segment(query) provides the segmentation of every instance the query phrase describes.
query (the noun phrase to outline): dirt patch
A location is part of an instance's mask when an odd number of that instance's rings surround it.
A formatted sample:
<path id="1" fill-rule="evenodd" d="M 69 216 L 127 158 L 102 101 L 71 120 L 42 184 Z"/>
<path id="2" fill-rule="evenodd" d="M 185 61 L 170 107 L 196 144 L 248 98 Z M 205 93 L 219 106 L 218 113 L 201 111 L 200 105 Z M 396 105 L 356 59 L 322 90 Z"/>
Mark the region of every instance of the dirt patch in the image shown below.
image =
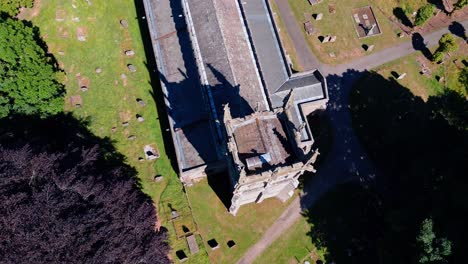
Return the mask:
<path id="1" fill-rule="evenodd" d="M 76 36 L 79 41 L 86 41 L 87 35 L 88 35 L 88 31 L 86 27 L 78 27 L 76 30 Z"/>
<path id="2" fill-rule="evenodd" d="M 63 38 L 69 38 L 70 36 L 69 29 L 66 27 L 61 26 L 59 27 L 58 28 L 58 37 Z"/>
<path id="3" fill-rule="evenodd" d="M 32 8 L 20 8 L 20 10 L 17 16 L 18 19 L 23 20 L 31 20 L 35 17 L 39 15 L 42 4 L 42 1 L 40 0 L 35 0 Z"/>
<path id="4" fill-rule="evenodd" d="M 121 111 L 123 112 L 119 112 L 119 117 L 122 123 L 123 122 L 127 122 L 131 120 L 132 119 L 132 115 L 130 111 Z"/>
<path id="5" fill-rule="evenodd" d="M 81 107 L 82 103 L 82 97 L 79 95 L 73 95 L 75 96 L 70 96 L 69 101 L 71 105 L 71 106 L 75 106 L 80 105 Z"/>
<path id="6" fill-rule="evenodd" d="M 89 89 L 90 85 L 90 81 L 89 78 L 85 77 L 86 76 L 81 76 L 79 72 L 77 75 L 76 73 L 76 77 L 78 81 L 78 88 L 81 89 Z"/>
<path id="7" fill-rule="evenodd" d="M 66 17 L 66 10 L 62 9 L 57 9 L 55 15 L 55 20 L 58 21 L 64 21 Z"/>

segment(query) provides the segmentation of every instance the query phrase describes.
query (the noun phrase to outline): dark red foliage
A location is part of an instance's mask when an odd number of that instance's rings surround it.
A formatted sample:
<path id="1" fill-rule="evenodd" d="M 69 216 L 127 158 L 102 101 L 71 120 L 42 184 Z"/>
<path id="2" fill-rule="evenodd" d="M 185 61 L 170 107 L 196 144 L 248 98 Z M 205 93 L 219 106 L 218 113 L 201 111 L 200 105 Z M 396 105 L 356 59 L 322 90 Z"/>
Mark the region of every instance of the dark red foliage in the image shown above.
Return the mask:
<path id="1" fill-rule="evenodd" d="M 167 254 L 166 234 L 155 230 L 156 216 L 151 200 L 141 192 L 135 179 L 136 172 L 120 160 L 104 155 L 100 144 L 85 144 L 86 140 L 79 134 L 67 137 L 67 144 L 52 144 L 37 137 L 32 140 L 18 139 L 15 135 L 8 140 L 8 144 L 1 144 L 6 134 L 0 134 L 0 263 L 168 263 Z"/>

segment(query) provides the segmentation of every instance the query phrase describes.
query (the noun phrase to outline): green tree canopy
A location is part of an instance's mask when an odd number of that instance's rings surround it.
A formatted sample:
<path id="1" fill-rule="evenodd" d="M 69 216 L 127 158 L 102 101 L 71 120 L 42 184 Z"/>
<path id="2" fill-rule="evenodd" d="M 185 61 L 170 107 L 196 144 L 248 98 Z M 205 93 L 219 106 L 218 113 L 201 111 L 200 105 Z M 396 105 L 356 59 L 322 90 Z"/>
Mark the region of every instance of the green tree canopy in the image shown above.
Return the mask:
<path id="1" fill-rule="evenodd" d="M 1 0 L 0 3 L 0 12 L 4 12 L 12 16 L 16 16 L 18 12 L 21 7 L 25 7 L 29 8 L 33 7 L 34 0 Z"/>
<path id="2" fill-rule="evenodd" d="M 55 114 L 63 110 L 63 104 L 64 86 L 57 79 L 59 70 L 53 58 L 47 55 L 45 48 L 41 47 L 40 43 L 40 39 L 37 28 L 29 25 L 25 22 L 16 20 L 9 18 L 0 18 L 0 118 L 13 114 L 20 114 L 29 115 L 33 114 L 43 117 Z"/>
<path id="3" fill-rule="evenodd" d="M 433 56 L 433 60 L 434 62 L 438 62 L 443 60 L 443 58 L 447 52 L 454 52 L 458 50 L 459 46 L 453 34 L 448 33 L 443 35 L 439 41 L 439 46 L 435 52 Z"/>
<path id="4" fill-rule="evenodd" d="M 421 251 L 419 259 L 419 263 L 446 263 L 446 257 L 451 256 L 451 243 L 448 239 L 444 238 L 437 239 L 433 229 L 433 221 L 430 217 L 422 222 L 419 234 L 416 239 L 420 247 Z"/>
<path id="5" fill-rule="evenodd" d="M 428 4 L 423 6 L 417 11 L 417 14 L 414 23 L 416 26 L 420 26 L 424 24 L 428 19 L 432 17 L 434 11 L 434 7 L 432 4 Z"/>
<path id="6" fill-rule="evenodd" d="M 456 4 L 455 3 L 455 8 L 457 9 L 461 9 L 467 5 L 468 5 L 468 0 L 458 0 Z"/>

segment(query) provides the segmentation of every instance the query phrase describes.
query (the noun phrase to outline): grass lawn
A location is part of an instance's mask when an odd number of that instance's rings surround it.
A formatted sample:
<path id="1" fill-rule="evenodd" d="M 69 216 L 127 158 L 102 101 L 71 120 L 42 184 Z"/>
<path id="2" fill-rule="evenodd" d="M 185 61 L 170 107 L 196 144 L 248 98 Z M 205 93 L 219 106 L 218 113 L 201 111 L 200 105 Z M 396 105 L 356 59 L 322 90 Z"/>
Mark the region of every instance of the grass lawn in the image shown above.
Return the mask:
<path id="1" fill-rule="evenodd" d="M 278 30 L 279 35 L 282 47 L 289 56 L 291 60 L 292 64 L 292 70 L 298 72 L 302 71 L 303 70 L 302 65 L 299 64 L 297 58 L 297 54 L 295 48 L 289 35 L 286 29 L 283 21 L 280 15 L 279 14 L 278 8 L 275 1 L 274 0 L 270 0 L 269 3 L 272 10 L 273 15 L 275 24 Z"/>
<path id="2" fill-rule="evenodd" d="M 387 15 L 392 15 L 394 14 L 394 10 L 398 8 L 401 8 L 409 19 L 413 22 L 414 22 L 412 15 L 415 11 L 416 13 L 418 9 L 424 5 L 425 5 L 430 1 L 424 0 L 375 0 L 375 4 Z"/>
<path id="3" fill-rule="evenodd" d="M 409 40 L 408 36 L 400 39 L 397 35 L 401 30 L 394 24 L 380 11 L 375 1 L 365 0 L 350 0 L 344 1 L 328 0 L 324 0 L 319 4 L 311 6 L 307 0 L 288 0 L 290 6 L 308 43 L 312 50 L 322 62 L 333 65 L 338 64 L 367 55 L 361 45 L 375 45 L 374 51 L 380 50 L 400 42 Z M 352 15 L 352 9 L 372 5 L 372 7 L 375 15 L 380 27 L 382 34 L 374 36 L 359 39 L 356 32 Z M 310 15 L 319 13 L 323 13 L 323 19 L 319 21 L 311 20 L 316 32 L 308 37 L 304 31 L 303 22 L 311 19 Z M 337 40 L 333 43 L 321 43 L 317 37 L 324 35 L 337 35 Z M 329 5 L 334 5 L 336 12 L 330 15 L 329 9 Z M 336 57 L 330 57 L 329 53 L 334 53 Z"/>
<path id="4" fill-rule="evenodd" d="M 93 5 L 88 5 L 86 1 L 67 1 L 41 0 L 36 2 L 39 8 L 25 12 L 22 17 L 32 19 L 33 23 L 39 27 L 43 38 L 66 74 L 64 82 L 67 90 L 66 111 L 72 111 L 76 117 L 90 120 L 90 128 L 97 136 L 110 138 L 118 151 L 126 155 L 128 163 L 137 169 L 143 191 L 153 199 L 163 226 L 168 227 L 171 247 L 175 250 L 183 249 L 188 254 L 188 247 L 184 239 L 176 240 L 173 224 L 168 221 L 170 213 L 165 207 L 169 203 L 183 214 L 178 222 L 188 226 L 195 226 L 189 209 L 188 202 L 177 174 L 173 169 L 164 144 L 162 130 L 159 115 L 164 116 L 165 112 L 159 112 L 152 94 L 151 77 L 146 66 L 146 57 L 137 17 L 139 16 L 134 1 L 91 1 Z M 154 144 L 158 149 L 161 157 L 155 161 L 139 161 L 139 157 L 144 157 L 143 147 L 148 144 Z M 191 256 L 188 263 L 207 263 L 207 255 L 200 238 L 201 253 Z M 81 108 L 76 108 L 70 101 L 71 96 L 81 96 Z M 77 41 L 77 30 L 83 31 L 87 41 Z M 158 184 L 153 181 L 154 175 L 163 174 L 164 180 Z M 132 49 L 136 52 L 134 57 L 126 57 L 123 51 Z M 131 73 L 127 68 L 127 64 L 133 64 L 138 71 Z M 119 22 L 122 18 L 128 21 L 128 28 L 122 27 Z M 144 107 L 135 102 L 138 97 L 147 103 Z M 85 83 L 89 90 L 83 93 L 79 87 Z M 144 118 L 144 122 L 138 122 L 136 118 L 137 113 Z M 127 138 L 132 135 L 137 136 L 133 141 Z M 101 67 L 102 72 L 98 74 L 95 69 Z M 122 126 L 123 121 L 130 124 L 126 127 Z M 56 13 L 60 19 L 64 21 L 56 21 Z M 122 74 L 126 74 L 126 78 L 122 78 Z"/>
<path id="5" fill-rule="evenodd" d="M 242 206 L 235 217 L 229 214 L 226 208 L 210 186 L 207 180 L 203 180 L 195 185 L 187 188 L 187 191 L 200 234 L 204 237 L 205 243 L 210 240 L 215 238 L 221 248 L 212 251 L 208 245 L 205 246 L 209 252 L 210 261 L 213 263 L 235 263 L 262 235 L 281 214 L 284 210 L 296 196 L 292 196 L 285 204 L 274 198 L 267 199 L 259 204 L 250 204 Z M 226 244 L 228 240 L 234 240 L 236 246 L 232 248 L 228 248 Z M 271 262 L 274 263 L 282 263 L 280 262 Z"/>
<path id="6" fill-rule="evenodd" d="M 447 87 L 456 91 L 467 97 L 466 88 L 458 81 L 458 77 L 460 70 L 453 61 L 455 60 L 468 62 L 468 47 L 460 41 L 459 43 L 460 49 L 449 57 L 443 65 L 434 64 L 425 58 L 420 52 L 416 52 L 410 55 L 391 62 L 378 67 L 378 68 L 374 70 L 385 78 L 397 78 L 398 74 L 407 73 L 406 77 L 403 79 L 398 81 L 401 85 L 410 89 L 413 94 L 420 97 L 427 102 L 428 97 L 442 93 Z M 421 68 L 421 63 L 423 63 L 431 70 L 432 74 L 428 76 L 420 74 Z M 445 78 L 441 81 L 437 80 L 441 77 Z M 430 51 L 434 52 L 435 48 Z"/>
<path id="7" fill-rule="evenodd" d="M 254 263 L 259 264 L 282 263 L 286 264 L 289 263 L 302 263 L 307 260 L 311 263 L 314 263 L 318 260 L 324 260 L 324 255 L 325 253 L 323 249 L 317 250 L 308 233 L 311 229 L 310 223 L 303 217 L 301 217 L 288 232 L 277 240 L 271 245 L 256 259 Z"/>

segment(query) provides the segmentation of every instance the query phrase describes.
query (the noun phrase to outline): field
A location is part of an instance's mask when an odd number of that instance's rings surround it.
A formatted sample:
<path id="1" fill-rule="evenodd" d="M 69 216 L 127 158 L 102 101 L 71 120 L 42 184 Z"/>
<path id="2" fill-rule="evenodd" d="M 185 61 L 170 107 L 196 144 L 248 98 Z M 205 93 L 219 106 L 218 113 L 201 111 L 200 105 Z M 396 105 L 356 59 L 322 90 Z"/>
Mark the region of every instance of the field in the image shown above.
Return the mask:
<path id="1" fill-rule="evenodd" d="M 173 260 L 175 251 L 181 249 L 188 253 L 187 245 L 184 239 L 176 240 L 174 227 L 169 220 L 170 211 L 165 208 L 169 203 L 180 212 L 189 212 L 178 220 L 188 226 L 194 226 L 187 200 L 180 182 L 171 164 L 171 142 L 167 140 L 167 125 L 163 104 L 156 104 L 159 85 L 155 76 L 151 76 L 148 66 L 138 18 L 142 13 L 141 6 L 135 6 L 134 1 L 119 1 L 118 5 L 108 1 L 91 1 L 91 6 L 85 1 L 62 1 L 42 0 L 36 2 L 36 8 L 23 12 L 20 17 L 32 20 L 40 29 L 41 35 L 66 75 L 64 82 L 67 90 L 66 111 L 72 111 L 75 116 L 90 121 L 90 128 L 97 136 L 110 138 L 114 143 L 116 149 L 127 157 L 127 163 L 136 168 L 138 172 L 142 189 L 146 193 L 153 199 L 163 226 L 169 229 L 170 246 L 175 250 L 171 253 Z M 144 155 L 143 147 L 149 144 L 155 146 L 161 155 L 156 161 L 140 160 Z M 207 255 L 200 238 L 201 253 L 191 257 L 189 263 L 206 263 Z M 163 175 L 163 180 L 157 183 L 153 180 L 156 175 Z M 123 53 L 127 50 L 134 50 L 135 56 L 127 56 Z M 126 65 L 133 64 L 137 72 L 130 72 Z M 120 20 L 127 20 L 128 28 L 121 25 Z M 145 101 L 145 107 L 137 103 L 137 98 Z M 137 114 L 144 118 L 143 122 L 137 121 Z M 81 89 L 82 85 L 88 88 L 84 93 Z M 100 74 L 95 70 L 101 68 Z M 79 35 L 84 41 L 78 40 Z M 77 107 L 77 102 L 82 107 Z M 128 121 L 128 126 L 123 125 Z"/>
<path id="2" fill-rule="evenodd" d="M 212 239 L 216 240 L 220 247 L 212 251 L 207 244 L 205 246 L 209 252 L 210 261 L 213 263 L 235 263 L 247 250 L 251 246 L 256 242 L 269 227 L 281 214 L 288 205 L 297 196 L 293 196 L 285 204 L 274 198 L 267 199 L 259 204 L 250 204 L 241 207 L 235 217 L 229 214 L 226 208 L 205 179 L 196 185 L 187 188 L 187 191 L 193 211 L 200 233 L 206 242 Z M 233 240 L 237 245 L 230 249 L 226 244 L 228 240 Z"/>
<path id="3" fill-rule="evenodd" d="M 254 264 L 284 263 L 302 263 L 307 260 L 311 263 L 316 263 L 317 259 L 324 260 L 324 254 L 323 250 L 317 250 L 311 238 L 308 234 L 311 230 L 311 226 L 304 217 L 301 217 L 288 232 L 277 240 L 271 245 L 255 260 Z"/>
<path id="4" fill-rule="evenodd" d="M 374 51 L 383 49 L 403 41 L 409 41 L 408 37 L 399 38 L 398 35 L 401 31 L 397 24 L 391 22 L 389 18 L 380 11 L 375 1 L 363 0 L 336 1 L 330 0 L 325 0 L 318 4 L 311 6 L 307 0 L 288 0 L 289 4 L 310 47 L 314 53 L 322 62 L 333 65 L 339 64 L 366 55 L 363 45 L 375 45 Z M 352 9 L 367 6 L 372 5 L 375 16 L 379 24 L 382 34 L 378 35 L 359 39 L 357 35 L 352 14 Z M 316 32 L 309 36 L 305 34 L 303 22 L 311 20 Z M 319 37 L 326 35 L 337 36 L 336 42 L 330 43 L 321 43 Z M 323 19 L 318 21 L 314 20 L 311 16 L 319 13 L 323 13 Z M 335 10 L 335 13 L 330 13 L 331 9 Z"/>
<path id="5" fill-rule="evenodd" d="M 452 89 L 467 97 L 466 89 L 458 80 L 458 75 L 461 70 L 459 67 L 468 61 L 468 47 L 463 41 L 459 41 L 460 48 L 457 52 L 453 53 L 446 59 L 444 64 L 434 64 L 423 56 L 420 52 L 416 52 L 411 55 L 380 66 L 375 71 L 379 74 L 388 79 L 392 78 L 395 79 L 401 74 L 406 73 L 406 77 L 398 81 L 402 86 L 406 87 L 415 95 L 420 97 L 426 101 L 430 96 L 434 96 L 440 94 L 446 89 Z M 431 75 L 421 75 L 422 63 L 430 70 Z M 453 63 L 456 59 L 458 63 Z M 435 48 L 431 50 L 433 52 Z"/>

